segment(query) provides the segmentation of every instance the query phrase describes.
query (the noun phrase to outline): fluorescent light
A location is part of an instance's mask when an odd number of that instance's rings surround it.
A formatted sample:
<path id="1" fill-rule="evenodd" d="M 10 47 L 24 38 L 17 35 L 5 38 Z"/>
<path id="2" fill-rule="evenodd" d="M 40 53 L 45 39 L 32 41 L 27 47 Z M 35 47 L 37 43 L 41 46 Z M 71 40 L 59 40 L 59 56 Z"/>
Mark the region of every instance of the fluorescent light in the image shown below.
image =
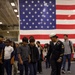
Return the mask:
<path id="1" fill-rule="evenodd" d="M 0 22 L 1 25 L 3 23 L 1 22 Z"/>
<path id="2" fill-rule="evenodd" d="M 16 16 L 19 17 L 19 15 Z"/>
<path id="3" fill-rule="evenodd" d="M 9 33 L 9 31 L 6 32 Z"/>
<path id="4" fill-rule="evenodd" d="M 14 9 L 14 12 L 18 12 L 17 9 Z"/>
<path id="5" fill-rule="evenodd" d="M 15 3 L 12 2 L 11 5 L 14 6 L 15 6 Z"/>

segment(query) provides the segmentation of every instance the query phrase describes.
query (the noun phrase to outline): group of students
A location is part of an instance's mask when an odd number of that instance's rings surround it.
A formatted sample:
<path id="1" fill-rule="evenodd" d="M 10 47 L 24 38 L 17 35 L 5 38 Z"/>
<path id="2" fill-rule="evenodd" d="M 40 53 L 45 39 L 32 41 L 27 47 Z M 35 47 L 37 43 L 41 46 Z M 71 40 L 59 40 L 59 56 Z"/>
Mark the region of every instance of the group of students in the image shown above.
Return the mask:
<path id="1" fill-rule="evenodd" d="M 66 74 L 65 73 L 65 69 L 66 59 L 68 59 L 68 68 L 67 70 L 70 74 L 71 70 L 70 72 L 71 60 L 71 53 L 74 52 L 73 46 L 72 42 L 68 39 L 68 35 L 66 33 L 64 36 L 64 42 L 62 42 L 59 40 L 57 35 L 55 34 L 51 34 L 50 36 L 51 40 L 49 45 L 47 44 L 44 45 L 44 48 L 41 46 L 40 41 L 37 41 L 35 45 L 35 40 L 33 36 L 29 37 L 29 40 L 27 37 L 23 37 L 22 40 L 22 44 L 20 45 L 16 44 L 8 39 L 4 42 L 3 41 L 3 36 L 0 36 L 0 75 L 4 75 L 4 69 L 6 69 L 6 71 L 7 75 L 15 75 L 17 74 L 18 66 L 19 66 L 20 74 L 21 75 L 23 75 L 25 72 L 25 75 L 37 75 L 37 72 L 42 73 L 42 61 L 44 60 L 46 63 L 46 68 L 50 68 L 51 65 L 51 75 L 61 75 L 61 67 L 62 69 L 62 73 Z M 19 65 L 17 65 L 18 63 Z M 14 70 L 12 69 L 14 68 Z M 12 71 L 13 70 L 13 73 Z"/>
<path id="2" fill-rule="evenodd" d="M 18 62 L 17 50 L 18 44 L 16 44 L 10 40 L 8 39 L 5 40 L 7 41 L 3 41 L 4 39 L 4 37 L 0 35 L 0 75 L 4 75 L 5 71 L 3 70 L 6 70 L 7 75 L 11 75 L 12 73 L 12 66 L 13 64 L 15 68 L 13 69 L 15 70 L 14 73 L 15 75 L 17 70 L 16 68 L 18 68 L 16 66 L 17 60 Z"/>
<path id="3" fill-rule="evenodd" d="M 25 75 L 36 75 L 38 71 L 40 74 L 42 71 L 42 62 L 41 64 L 42 58 L 42 48 L 39 41 L 36 42 L 37 46 L 35 44 L 35 40 L 33 36 L 32 36 L 28 39 L 27 37 L 23 37 L 22 40 L 22 44 L 18 44 L 20 45 L 13 43 L 15 42 L 10 41 L 12 40 L 7 39 L 4 41 L 3 42 L 4 37 L 2 36 L 0 36 L 0 75 L 4 75 L 4 68 L 6 71 L 7 75 L 17 75 L 17 71 L 19 66 L 20 75 L 23 75 L 25 71 Z M 17 65 L 18 64 L 20 65 Z"/>

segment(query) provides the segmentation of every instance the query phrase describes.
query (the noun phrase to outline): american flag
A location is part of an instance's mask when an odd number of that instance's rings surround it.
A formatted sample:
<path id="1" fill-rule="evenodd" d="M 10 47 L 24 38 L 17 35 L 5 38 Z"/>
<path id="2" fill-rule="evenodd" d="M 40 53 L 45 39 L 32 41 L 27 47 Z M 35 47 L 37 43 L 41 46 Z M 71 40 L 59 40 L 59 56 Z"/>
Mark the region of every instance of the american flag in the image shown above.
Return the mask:
<path id="1" fill-rule="evenodd" d="M 19 0 L 20 17 L 20 40 L 25 36 L 29 37 L 29 36 L 33 35 L 36 40 L 37 42 L 37 40 L 41 42 L 41 44 L 48 43 L 49 43 L 50 39 L 49 37 L 50 33 L 56 33 L 61 41 L 63 41 L 63 34 L 68 34 L 70 40 L 74 43 L 75 43 L 75 38 L 74 40 L 75 36 L 75 0 Z"/>

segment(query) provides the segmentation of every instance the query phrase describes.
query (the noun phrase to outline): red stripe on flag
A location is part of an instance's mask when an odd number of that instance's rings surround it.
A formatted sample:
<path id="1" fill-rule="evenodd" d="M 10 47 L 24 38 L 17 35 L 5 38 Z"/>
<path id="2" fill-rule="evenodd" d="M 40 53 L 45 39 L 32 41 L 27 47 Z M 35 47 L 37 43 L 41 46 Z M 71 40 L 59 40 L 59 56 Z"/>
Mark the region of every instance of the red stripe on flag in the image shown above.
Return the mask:
<path id="1" fill-rule="evenodd" d="M 75 34 L 68 34 L 68 38 L 70 39 L 74 39 L 75 38 Z M 57 36 L 61 39 L 65 38 L 64 37 L 64 34 L 57 34 Z"/>
<path id="2" fill-rule="evenodd" d="M 50 39 L 49 35 L 20 35 L 20 39 L 21 39 L 25 36 L 29 38 L 30 36 L 34 36 L 35 39 Z M 68 34 L 69 39 L 74 39 L 75 38 L 75 34 Z M 61 39 L 65 38 L 64 37 L 63 35 L 65 34 L 57 34 L 57 36 Z"/>
<path id="3" fill-rule="evenodd" d="M 56 9 L 59 10 L 75 10 L 75 5 L 56 5 Z"/>
<path id="4" fill-rule="evenodd" d="M 64 20 L 62 19 L 70 20 L 75 19 L 75 15 L 56 15 L 56 19 L 61 19 Z"/>
<path id="5" fill-rule="evenodd" d="M 58 29 L 75 29 L 75 24 L 73 25 L 74 24 L 70 25 L 66 25 L 64 24 L 65 25 L 59 24 L 61 25 L 57 24 L 56 27 Z"/>
<path id="6" fill-rule="evenodd" d="M 35 39 L 49 39 L 49 35 L 20 35 L 20 39 L 21 39 L 25 36 L 29 38 L 30 36 L 34 36 Z"/>

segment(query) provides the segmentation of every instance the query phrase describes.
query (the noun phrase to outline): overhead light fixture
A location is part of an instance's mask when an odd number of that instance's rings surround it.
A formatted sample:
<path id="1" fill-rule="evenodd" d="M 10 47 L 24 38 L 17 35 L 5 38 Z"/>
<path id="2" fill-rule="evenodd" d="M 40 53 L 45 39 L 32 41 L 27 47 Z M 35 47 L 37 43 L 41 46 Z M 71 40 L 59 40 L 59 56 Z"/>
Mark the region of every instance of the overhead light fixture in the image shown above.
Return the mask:
<path id="1" fill-rule="evenodd" d="M 14 12 L 18 12 L 17 9 L 14 9 Z"/>
<path id="2" fill-rule="evenodd" d="M 15 3 L 12 2 L 11 5 L 14 6 L 15 6 Z"/>
<path id="3" fill-rule="evenodd" d="M 9 31 L 6 32 L 9 33 Z"/>
<path id="4" fill-rule="evenodd" d="M 3 24 L 1 21 L 0 24 Z"/>
<path id="5" fill-rule="evenodd" d="M 19 17 L 19 15 L 16 16 Z"/>

